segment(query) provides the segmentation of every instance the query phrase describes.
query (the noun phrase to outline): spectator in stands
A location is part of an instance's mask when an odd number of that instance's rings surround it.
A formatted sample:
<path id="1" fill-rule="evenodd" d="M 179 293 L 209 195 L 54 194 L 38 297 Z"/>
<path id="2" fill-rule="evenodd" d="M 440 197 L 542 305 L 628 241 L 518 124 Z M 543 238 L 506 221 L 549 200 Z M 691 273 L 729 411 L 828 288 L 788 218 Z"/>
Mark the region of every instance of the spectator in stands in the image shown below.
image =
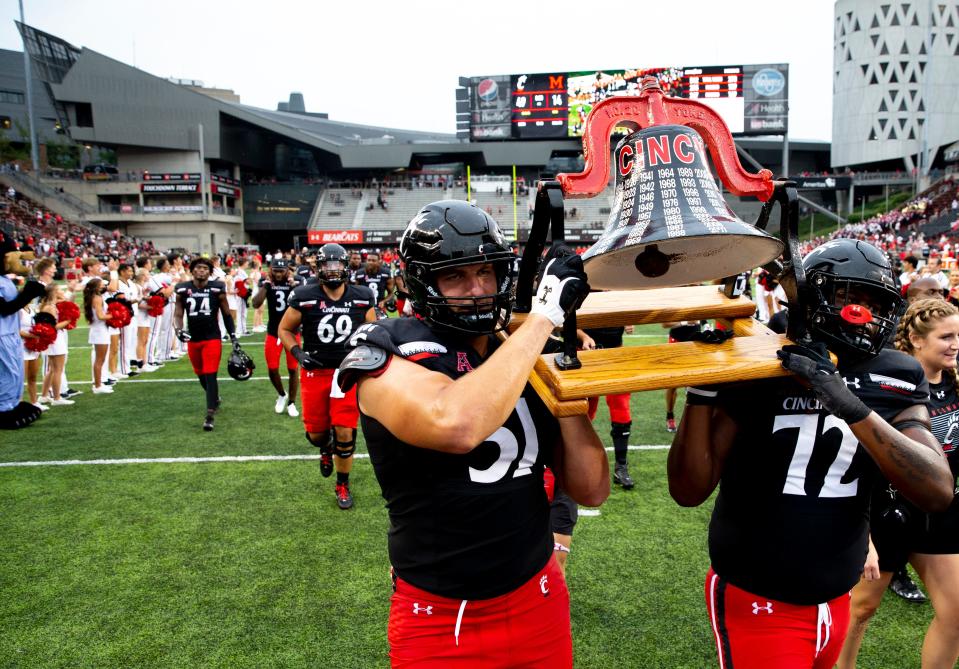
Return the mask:
<path id="1" fill-rule="evenodd" d="M 942 271 L 941 262 L 941 258 L 937 255 L 931 255 L 927 264 L 924 269 L 926 274 L 934 279 L 939 283 L 940 287 L 944 290 L 948 289 L 949 285 L 949 277 Z"/>
<path id="2" fill-rule="evenodd" d="M 918 278 L 918 274 L 917 270 L 918 260 L 914 255 L 910 255 L 902 259 L 902 272 L 900 275 L 900 283 L 904 291 L 906 291 L 911 283 Z"/>

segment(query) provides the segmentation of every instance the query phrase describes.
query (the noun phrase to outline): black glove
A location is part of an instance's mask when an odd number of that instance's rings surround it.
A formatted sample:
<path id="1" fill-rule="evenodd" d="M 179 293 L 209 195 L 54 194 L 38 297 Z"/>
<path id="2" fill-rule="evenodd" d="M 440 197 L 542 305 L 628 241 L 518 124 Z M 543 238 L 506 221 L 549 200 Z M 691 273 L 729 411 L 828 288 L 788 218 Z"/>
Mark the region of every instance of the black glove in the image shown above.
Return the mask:
<path id="1" fill-rule="evenodd" d="M 590 290 L 581 258 L 563 245 L 557 245 L 552 248 L 546 258 L 546 263 L 540 274 L 537 293 L 532 302 L 531 313 L 537 313 L 546 316 L 557 327 L 562 325 L 567 315 L 580 306 Z"/>
<path id="2" fill-rule="evenodd" d="M 321 363 L 312 357 L 309 353 L 305 351 L 299 346 L 295 346 L 291 349 L 291 353 L 305 370 L 313 370 L 321 368 Z"/>
<path id="3" fill-rule="evenodd" d="M 175 334 L 178 340 L 182 342 L 189 342 L 192 338 L 190 334 L 186 330 L 180 329 L 176 329 Z"/>
<path id="4" fill-rule="evenodd" d="M 810 346 L 790 345 L 784 346 L 777 354 L 784 368 L 796 374 L 807 381 L 821 404 L 827 411 L 850 424 L 858 422 L 866 418 L 872 412 L 864 403 L 849 390 L 844 379 L 839 374 L 835 366 L 831 361 L 824 345 L 818 343 Z"/>
<path id="5" fill-rule="evenodd" d="M 26 283 L 21 291 L 24 300 L 31 301 L 37 298 L 45 296 L 46 292 L 46 287 L 38 281 L 31 280 L 26 282 Z"/>

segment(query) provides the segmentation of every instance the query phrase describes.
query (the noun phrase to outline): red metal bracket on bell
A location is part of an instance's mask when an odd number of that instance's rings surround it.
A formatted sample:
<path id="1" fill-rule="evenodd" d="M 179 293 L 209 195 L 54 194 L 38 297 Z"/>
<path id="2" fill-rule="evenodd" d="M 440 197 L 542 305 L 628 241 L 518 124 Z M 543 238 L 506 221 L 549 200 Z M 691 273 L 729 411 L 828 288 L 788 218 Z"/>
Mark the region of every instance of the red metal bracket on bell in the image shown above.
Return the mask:
<path id="1" fill-rule="evenodd" d="M 561 184 L 565 197 L 584 198 L 599 195 L 608 185 L 610 170 L 610 135 L 617 125 L 627 121 L 637 124 L 641 128 L 668 124 L 688 126 L 701 134 L 709 149 L 712 160 L 720 178 L 727 188 L 737 196 L 754 196 L 765 202 L 771 198 L 774 188 L 771 170 L 763 169 L 755 174 L 745 171 L 738 158 L 731 133 L 719 114 L 706 105 L 692 100 L 664 96 L 656 77 L 646 75 L 643 79 L 641 94 L 635 97 L 612 97 L 595 104 L 587 119 L 583 136 L 584 171 L 577 174 L 558 174 L 556 178 Z"/>

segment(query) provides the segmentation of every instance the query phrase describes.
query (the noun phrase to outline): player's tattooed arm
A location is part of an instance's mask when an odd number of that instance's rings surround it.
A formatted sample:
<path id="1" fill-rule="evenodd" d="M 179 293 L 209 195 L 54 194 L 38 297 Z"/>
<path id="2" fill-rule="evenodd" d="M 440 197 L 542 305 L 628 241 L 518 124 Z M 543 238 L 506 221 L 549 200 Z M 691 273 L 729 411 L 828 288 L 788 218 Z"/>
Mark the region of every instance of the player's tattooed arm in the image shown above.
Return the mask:
<path id="1" fill-rule="evenodd" d="M 708 404 L 689 404 L 689 399 L 667 458 L 667 471 L 670 494 L 679 505 L 688 507 L 700 505 L 711 495 L 720 480 L 725 462 L 738 429 L 732 418 L 720 407 Z"/>
<path id="2" fill-rule="evenodd" d="M 861 421 L 850 425 L 852 431 L 879 467 L 885 477 L 909 500 L 925 511 L 938 512 L 945 510 L 952 501 L 954 492 L 954 481 L 947 461 L 938 442 L 930 431 L 930 418 L 925 405 L 915 405 L 898 414 L 891 425 L 874 412 Z"/>

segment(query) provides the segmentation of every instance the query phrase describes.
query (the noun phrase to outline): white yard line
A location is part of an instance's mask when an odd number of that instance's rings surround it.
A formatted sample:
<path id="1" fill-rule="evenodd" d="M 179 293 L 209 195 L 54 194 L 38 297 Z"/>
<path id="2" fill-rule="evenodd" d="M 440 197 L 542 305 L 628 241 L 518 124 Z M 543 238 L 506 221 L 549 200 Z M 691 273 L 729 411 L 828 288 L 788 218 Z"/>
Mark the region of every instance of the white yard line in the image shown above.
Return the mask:
<path id="1" fill-rule="evenodd" d="M 0 467 L 29 467 L 52 466 L 99 465 L 154 464 L 202 463 L 213 462 L 261 462 L 311 460 L 320 460 L 320 455 L 305 455 L 259 455 L 235 456 L 181 457 L 139 458 L 37 461 L 0 462 Z M 629 450 L 663 450 L 669 448 L 667 445 L 630 445 Z M 353 458 L 362 459 L 367 459 L 370 455 L 362 453 L 356 453 Z M 613 451 L 608 446 L 607 451 Z"/>

